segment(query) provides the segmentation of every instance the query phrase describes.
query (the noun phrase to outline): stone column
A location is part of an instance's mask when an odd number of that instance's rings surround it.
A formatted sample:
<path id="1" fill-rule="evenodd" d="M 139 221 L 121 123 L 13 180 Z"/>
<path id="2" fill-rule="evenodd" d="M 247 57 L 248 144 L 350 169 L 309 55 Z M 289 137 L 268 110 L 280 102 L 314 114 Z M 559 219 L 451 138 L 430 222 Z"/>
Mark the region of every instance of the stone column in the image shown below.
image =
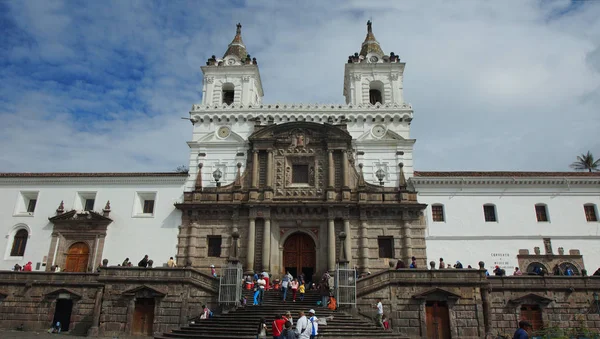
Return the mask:
<path id="1" fill-rule="evenodd" d="M 273 167 L 273 154 L 271 149 L 269 149 L 267 153 L 267 165 L 266 186 L 270 188 L 272 187 Z"/>
<path id="2" fill-rule="evenodd" d="M 330 218 L 328 221 L 328 270 L 330 271 L 334 271 L 335 269 L 335 264 L 336 260 L 335 259 L 335 246 L 336 248 L 335 228 L 334 219 Z"/>
<path id="3" fill-rule="evenodd" d="M 346 235 L 344 246 L 345 246 L 345 255 L 348 262 L 348 267 L 352 267 L 352 263 L 351 236 L 350 222 L 347 218 L 344 221 L 344 231 Z"/>
<path id="4" fill-rule="evenodd" d="M 405 262 L 409 262 L 411 261 L 412 253 L 412 239 L 411 226 L 410 222 L 404 220 L 403 225 L 403 229 L 404 233 L 403 238 L 403 246 L 405 254 Z"/>
<path id="5" fill-rule="evenodd" d="M 246 271 L 249 272 L 254 271 L 255 244 L 255 218 L 251 218 L 250 220 L 249 218 L 248 238 L 247 255 L 247 264 Z"/>
<path id="6" fill-rule="evenodd" d="M 259 170 L 258 163 L 258 151 L 253 149 L 252 154 L 253 152 L 252 175 L 252 188 L 258 188 L 258 182 L 259 177 L 258 170 Z"/>
<path id="7" fill-rule="evenodd" d="M 346 150 L 344 150 L 342 151 L 343 157 L 342 163 L 343 175 L 343 187 L 349 187 L 349 177 L 348 158 L 348 154 Z"/>
<path id="8" fill-rule="evenodd" d="M 333 150 L 328 150 L 328 163 L 329 167 L 328 176 L 328 186 L 333 188 L 335 185 L 335 170 L 333 154 Z"/>
<path id="9" fill-rule="evenodd" d="M 270 257 L 271 249 L 270 245 L 271 235 L 271 223 L 270 219 L 265 218 L 264 223 L 263 242 L 262 255 L 263 270 L 270 273 Z"/>
<path id="10" fill-rule="evenodd" d="M 360 237 L 359 241 L 360 245 L 359 258 L 359 265 L 360 273 L 364 273 L 368 272 L 369 261 L 368 256 L 368 231 L 367 229 L 368 225 L 366 220 L 360 220 L 359 238 Z"/>
<path id="11" fill-rule="evenodd" d="M 103 291 L 103 287 L 99 287 L 96 293 L 93 313 L 92 320 L 92 325 L 88 331 L 88 336 L 98 336 L 99 334 L 99 328 L 101 312 L 102 305 Z"/>

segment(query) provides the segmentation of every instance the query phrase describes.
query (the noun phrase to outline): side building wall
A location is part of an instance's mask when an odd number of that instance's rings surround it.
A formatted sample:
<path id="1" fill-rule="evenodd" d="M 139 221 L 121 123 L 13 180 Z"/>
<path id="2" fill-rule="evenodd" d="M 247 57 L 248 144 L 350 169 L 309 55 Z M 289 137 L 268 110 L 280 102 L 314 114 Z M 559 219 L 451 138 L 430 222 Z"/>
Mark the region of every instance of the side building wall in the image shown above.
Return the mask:
<path id="1" fill-rule="evenodd" d="M 49 329 L 58 311 L 57 302 L 64 299 L 71 300 L 73 304 L 68 333 L 79 335 L 107 336 L 131 335 L 141 327 L 136 325 L 140 321 L 133 315 L 140 300 L 153 300 L 154 308 L 151 312 L 153 316 L 152 333 L 167 332 L 187 324 L 190 319 L 199 316 L 202 310 L 202 305 L 207 305 L 215 311 L 218 307 L 218 280 L 193 269 L 173 268 L 157 268 L 153 269 L 106 267 L 99 273 L 78 273 L 18 272 L 0 271 L 0 328 L 13 330 L 19 327 L 26 331 L 41 331 Z"/>
<path id="2" fill-rule="evenodd" d="M 570 332 L 584 329 L 600 332 L 600 305 L 593 295 L 600 293 L 600 277 L 550 277 L 528 276 L 504 277 L 485 277 L 485 270 L 438 270 L 404 269 L 385 271 L 357 280 L 358 312 L 369 318 L 374 316 L 373 308 L 378 298 L 382 299 L 385 314 L 389 316 L 393 330 L 412 338 L 429 337 L 433 320 L 427 308 L 436 305 L 448 309 L 448 325 L 445 330 L 457 338 L 482 338 L 486 335 L 511 337 L 518 325 L 518 321 L 524 318 L 529 319 L 533 315 L 526 310 L 539 310 L 541 323 L 536 323 L 537 331 L 549 330 Z"/>

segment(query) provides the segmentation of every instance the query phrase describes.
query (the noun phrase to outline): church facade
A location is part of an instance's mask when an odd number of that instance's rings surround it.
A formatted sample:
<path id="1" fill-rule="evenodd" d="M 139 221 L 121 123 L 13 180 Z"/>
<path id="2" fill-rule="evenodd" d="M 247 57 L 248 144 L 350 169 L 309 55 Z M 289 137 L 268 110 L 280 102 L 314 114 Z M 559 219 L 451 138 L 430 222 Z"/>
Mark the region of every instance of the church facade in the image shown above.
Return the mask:
<path id="1" fill-rule="evenodd" d="M 105 259 L 113 266 L 128 258 L 135 263 L 147 253 L 157 266 L 164 266 L 171 256 L 181 265 L 209 271 L 210 265 L 223 266 L 231 255 L 233 238 L 239 234 L 237 253 L 246 271 L 268 271 L 276 276 L 286 271 L 311 275 L 335 269 L 341 245 L 339 234 L 344 233 L 345 258 L 362 273 L 379 271 L 400 259 L 407 263 L 414 255 L 420 268 L 443 257 L 448 264 L 459 260 L 474 267 L 482 259 L 490 270 L 498 264 L 510 272 L 515 265 L 525 270 L 533 263 L 540 263 L 551 271 L 553 265 L 571 265 L 579 272 L 600 267 L 598 207 L 600 203 L 600 176 L 596 173 L 552 172 L 425 172 L 413 170 L 413 140 L 409 134 L 414 110 L 403 98 L 404 64 L 397 55 L 384 53 L 369 24 L 359 52 L 349 56 L 345 64 L 343 93 L 346 101 L 340 104 L 263 104 L 263 91 L 258 62 L 248 54 L 239 27 L 222 58 L 212 56 L 203 67 L 202 103 L 192 105 L 189 118 L 193 125 L 188 173 L 0 173 L 0 226 L 5 238 L 0 268 L 5 270 L 32 261 L 35 270 L 46 271 L 57 265 L 70 272 L 90 272 Z"/>

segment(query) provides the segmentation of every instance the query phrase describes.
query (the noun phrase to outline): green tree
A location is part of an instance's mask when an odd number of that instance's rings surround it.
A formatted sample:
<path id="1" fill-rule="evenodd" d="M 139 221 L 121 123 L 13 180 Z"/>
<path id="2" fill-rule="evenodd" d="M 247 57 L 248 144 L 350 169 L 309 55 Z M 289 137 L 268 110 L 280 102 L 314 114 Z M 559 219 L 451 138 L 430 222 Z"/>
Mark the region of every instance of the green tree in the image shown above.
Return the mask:
<path id="1" fill-rule="evenodd" d="M 577 161 L 573 162 L 570 167 L 577 171 L 584 171 L 593 172 L 600 171 L 600 159 L 595 160 L 592 154 L 589 150 L 586 154 L 582 154 L 577 157 Z"/>

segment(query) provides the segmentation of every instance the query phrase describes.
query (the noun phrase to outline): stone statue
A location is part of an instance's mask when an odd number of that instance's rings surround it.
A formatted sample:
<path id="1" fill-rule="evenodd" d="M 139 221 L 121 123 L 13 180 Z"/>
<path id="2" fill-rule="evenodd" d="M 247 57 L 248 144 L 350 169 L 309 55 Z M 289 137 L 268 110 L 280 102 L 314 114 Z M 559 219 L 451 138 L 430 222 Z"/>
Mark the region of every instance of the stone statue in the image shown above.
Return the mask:
<path id="1" fill-rule="evenodd" d="M 558 250 L 559 255 L 564 255 L 564 249 L 563 247 L 559 247 Z"/>
<path id="2" fill-rule="evenodd" d="M 534 252 L 536 255 L 540 255 L 541 254 L 540 247 L 534 247 Z"/>

